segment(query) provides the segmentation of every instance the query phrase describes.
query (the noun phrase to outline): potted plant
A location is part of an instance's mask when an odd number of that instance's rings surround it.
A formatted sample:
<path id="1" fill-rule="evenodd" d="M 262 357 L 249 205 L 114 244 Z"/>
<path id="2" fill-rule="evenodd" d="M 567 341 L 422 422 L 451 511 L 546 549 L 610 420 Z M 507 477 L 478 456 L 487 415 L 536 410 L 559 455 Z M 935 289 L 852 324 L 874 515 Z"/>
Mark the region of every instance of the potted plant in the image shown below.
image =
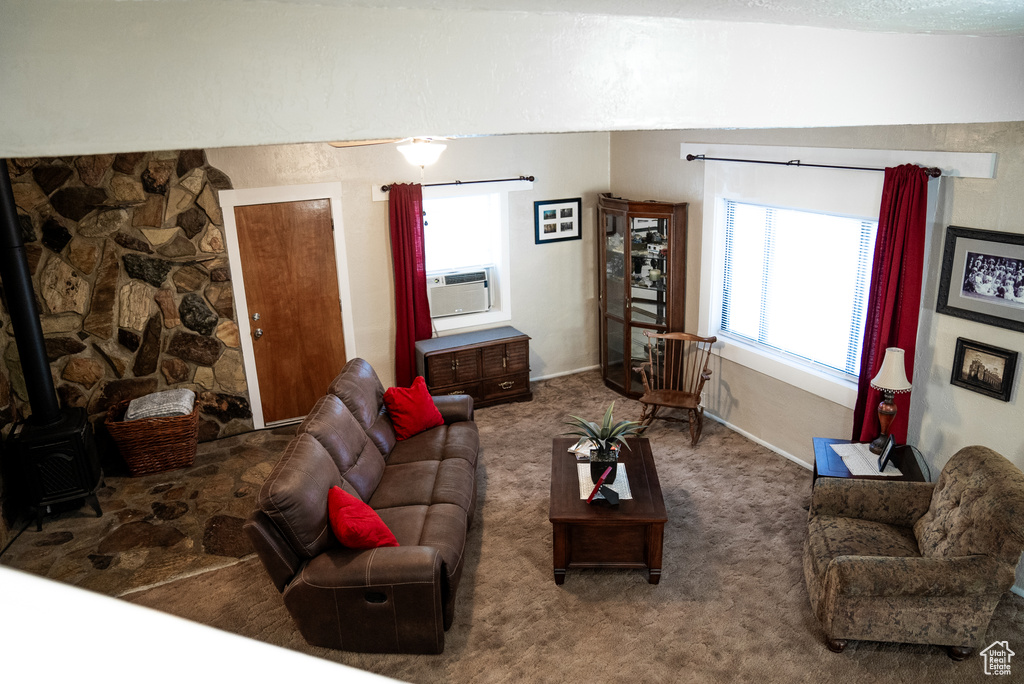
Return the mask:
<path id="1" fill-rule="evenodd" d="M 625 438 L 639 434 L 645 427 L 639 422 L 625 420 L 613 423 L 613 413 L 614 401 L 609 406 L 600 424 L 573 415 L 566 423 L 575 429 L 564 434 L 580 437 L 579 444 L 586 440 L 592 443 L 590 454 L 592 480 L 596 483 L 605 470 L 610 466 L 612 470 L 605 482 L 610 485 L 616 477 L 618 452 L 619 447 L 626 444 Z"/>

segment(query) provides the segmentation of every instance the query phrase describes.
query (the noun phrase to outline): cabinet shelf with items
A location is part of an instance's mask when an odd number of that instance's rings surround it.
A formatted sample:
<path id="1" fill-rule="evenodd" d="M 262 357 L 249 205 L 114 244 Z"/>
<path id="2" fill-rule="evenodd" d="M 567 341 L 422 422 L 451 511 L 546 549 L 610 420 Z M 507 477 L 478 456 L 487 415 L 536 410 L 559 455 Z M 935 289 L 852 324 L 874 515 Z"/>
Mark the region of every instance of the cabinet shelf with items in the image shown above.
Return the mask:
<path id="1" fill-rule="evenodd" d="M 598 198 L 598 230 L 601 237 L 599 270 L 603 275 L 601 286 L 601 362 L 604 381 L 607 386 L 629 396 L 636 397 L 642 393 L 641 377 L 632 370 L 646 360 L 646 330 L 657 332 L 682 331 L 684 324 L 686 234 L 686 203 L 638 202 L 605 195 Z"/>

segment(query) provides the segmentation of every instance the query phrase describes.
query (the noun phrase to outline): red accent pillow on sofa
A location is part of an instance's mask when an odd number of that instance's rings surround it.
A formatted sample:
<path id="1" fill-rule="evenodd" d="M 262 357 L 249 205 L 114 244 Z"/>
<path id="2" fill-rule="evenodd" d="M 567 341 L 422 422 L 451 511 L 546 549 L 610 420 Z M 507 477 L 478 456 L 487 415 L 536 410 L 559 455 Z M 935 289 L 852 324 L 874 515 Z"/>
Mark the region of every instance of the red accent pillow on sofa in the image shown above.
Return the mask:
<path id="1" fill-rule="evenodd" d="M 366 549 L 384 546 L 400 546 L 391 531 L 371 507 L 334 485 L 329 491 L 328 503 L 330 523 L 335 535 L 341 544 L 347 547 L 357 549 Z"/>
<path id="2" fill-rule="evenodd" d="M 385 393 L 383 399 L 399 440 L 407 439 L 427 429 L 444 424 L 444 420 L 434 403 L 422 376 L 416 376 L 410 388 L 389 388 Z"/>

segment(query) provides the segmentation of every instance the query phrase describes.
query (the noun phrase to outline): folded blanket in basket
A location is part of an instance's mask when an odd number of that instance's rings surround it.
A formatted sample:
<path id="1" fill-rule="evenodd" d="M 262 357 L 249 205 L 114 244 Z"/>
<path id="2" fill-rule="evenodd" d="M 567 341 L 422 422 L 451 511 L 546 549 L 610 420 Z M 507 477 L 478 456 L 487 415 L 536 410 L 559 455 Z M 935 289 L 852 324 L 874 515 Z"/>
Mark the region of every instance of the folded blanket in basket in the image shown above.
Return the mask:
<path id="1" fill-rule="evenodd" d="M 163 391 L 151 394 L 132 400 L 129 404 L 123 421 L 130 421 L 147 418 L 187 415 L 192 412 L 195 400 L 195 393 L 191 390 L 182 388 Z"/>

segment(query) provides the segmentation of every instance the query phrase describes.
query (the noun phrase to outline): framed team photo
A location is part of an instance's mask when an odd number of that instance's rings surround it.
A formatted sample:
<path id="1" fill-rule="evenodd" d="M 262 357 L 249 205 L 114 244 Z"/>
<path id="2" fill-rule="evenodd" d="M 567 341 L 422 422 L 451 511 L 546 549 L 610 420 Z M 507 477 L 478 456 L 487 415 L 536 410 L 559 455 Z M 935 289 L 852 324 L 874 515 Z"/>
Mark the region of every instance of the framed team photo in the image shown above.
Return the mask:
<path id="1" fill-rule="evenodd" d="M 1024 235 L 949 226 L 946 233 L 936 312 L 995 326 L 1024 332 Z"/>

